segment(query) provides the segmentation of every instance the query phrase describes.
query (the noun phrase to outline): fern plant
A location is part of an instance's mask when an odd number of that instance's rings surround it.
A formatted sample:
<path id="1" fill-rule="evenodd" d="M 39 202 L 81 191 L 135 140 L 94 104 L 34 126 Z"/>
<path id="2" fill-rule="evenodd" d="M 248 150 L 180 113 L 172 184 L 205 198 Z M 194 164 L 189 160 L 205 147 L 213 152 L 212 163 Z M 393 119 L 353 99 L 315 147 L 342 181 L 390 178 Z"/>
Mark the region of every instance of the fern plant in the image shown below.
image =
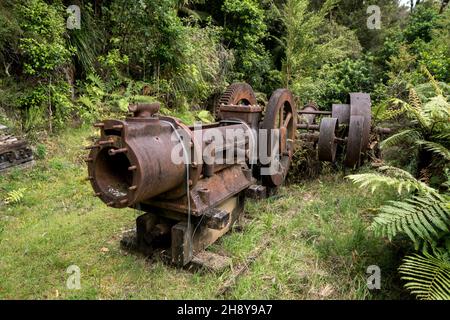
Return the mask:
<path id="1" fill-rule="evenodd" d="M 437 242 L 443 232 L 446 233 L 450 232 L 450 208 L 445 204 L 449 203 L 441 196 L 437 197 L 429 195 L 422 195 L 409 198 L 402 201 L 390 201 L 385 205 L 380 208 L 378 216 L 375 217 L 370 228 L 376 234 L 382 236 L 387 236 L 391 241 L 398 233 L 405 233 L 414 243 L 417 249 L 424 241 L 433 242 Z"/>
<path id="2" fill-rule="evenodd" d="M 430 300 L 450 300 L 450 262 L 449 251 L 445 252 L 441 251 L 430 253 L 425 250 L 422 255 L 417 254 L 413 254 L 406 257 L 399 269 L 402 279 L 407 281 L 405 287 L 418 297 L 419 299 Z"/>
<path id="3" fill-rule="evenodd" d="M 432 257 L 425 249 L 422 256 L 415 254 L 406 257 L 399 270 L 407 282 L 405 286 L 408 289 L 420 299 L 450 299 L 450 263 L 448 255 L 450 248 L 450 198 L 448 194 L 440 194 L 434 189 L 416 179 L 409 173 L 401 169 L 387 166 L 380 168 L 381 172 L 352 175 L 346 177 L 363 188 L 369 187 L 372 192 L 383 185 L 393 188 L 404 197 L 396 201 L 390 201 L 379 209 L 379 213 L 374 219 L 369 228 L 375 235 L 388 237 L 390 241 L 399 234 L 406 234 L 414 244 L 416 250 L 430 245 L 435 249 Z M 439 247 L 445 239 L 445 250 L 439 250 Z"/>
<path id="4" fill-rule="evenodd" d="M 423 172 L 431 172 L 432 176 L 422 181 L 403 169 L 390 166 L 381 167 L 379 172 L 354 175 L 346 177 L 363 188 L 368 188 L 373 192 L 378 188 L 387 186 L 395 189 L 401 198 L 394 201 L 389 201 L 380 208 L 369 229 L 377 235 L 386 237 L 390 240 L 400 234 L 406 235 L 414 244 L 416 250 L 423 248 L 423 254 L 413 254 L 406 257 L 399 270 L 406 283 L 405 287 L 420 299 L 450 299 L 450 197 L 448 192 L 449 188 L 450 156 L 450 104 L 437 83 L 427 72 L 436 95 L 423 102 L 415 90 L 411 88 L 408 102 L 397 99 L 393 100 L 396 109 L 390 113 L 396 115 L 403 114 L 411 120 L 408 127 L 383 141 L 380 146 L 384 150 L 393 146 L 402 146 L 403 150 L 408 150 L 409 154 L 418 159 L 428 159 L 428 162 L 422 162 L 418 167 L 418 174 L 423 176 Z M 441 192 L 424 182 L 436 177 L 440 182 L 438 186 Z M 432 247 L 432 254 L 427 251 L 427 247 Z"/>
<path id="5" fill-rule="evenodd" d="M 19 189 L 8 192 L 3 202 L 6 204 L 15 204 L 21 202 L 24 197 L 26 189 L 27 188 L 19 188 Z"/>
<path id="6" fill-rule="evenodd" d="M 392 107 L 385 112 L 388 117 L 393 114 L 397 116 L 401 114 L 410 120 L 404 129 L 386 139 L 380 144 L 381 150 L 385 152 L 395 146 L 400 147 L 403 152 L 403 160 L 400 160 L 400 164 L 404 166 L 416 171 L 417 176 L 426 177 L 434 188 L 445 181 L 445 173 L 450 167 L 450 103 L 445 95 L 447 91 L 441 88 L 442 85 L 437 82 L 424 66 L 422 70 L 429 80 L 428 90 L 433 89 L 435 95 L 423 94 L 423 88 L 419 88 L 420 95 L 414 87 L 410 89 L 408 101 L 403 101 L 399 99 L 392 99 Z M 398 152 L 395 153 L 398 159 Z"/>

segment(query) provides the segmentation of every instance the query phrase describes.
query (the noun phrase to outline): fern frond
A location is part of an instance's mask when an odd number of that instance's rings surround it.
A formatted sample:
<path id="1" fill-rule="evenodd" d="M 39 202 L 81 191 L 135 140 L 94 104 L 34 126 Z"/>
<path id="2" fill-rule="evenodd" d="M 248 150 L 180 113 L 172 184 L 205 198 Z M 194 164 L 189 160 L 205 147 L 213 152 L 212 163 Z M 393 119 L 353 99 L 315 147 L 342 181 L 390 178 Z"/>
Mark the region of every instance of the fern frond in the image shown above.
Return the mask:
<path id="1" fill-rule="evenodd" d="M 446 140 L 450 141 L 450 130 L 446 132 L 439 133 L 433 136 L 435 138 L 441 140 Z"/>
<path id="2" fill-rule="evenodd" d="M 411 88 L 409 92 L 409 104 L 412 108 L 418 112 L 420 112 L 422 108 L 422 103 L 420 99 L 420 98 L 415 90 L 416 89 Z"/>
<path id="3" fill-rule="evenodd" d="M 405 257 L 403 263 L 399 268 L 399 272 L 403 275 L 400 279 L 407 280 L 405 287 L 418 297 L 417 298 L 425 300 L 450 300 L 450 262 L 447 255 L 434 253 L 434 255 L 424 252 L 423 255 L 415 254 Z"/>
<path id="4" fill-rule="evenodd" d="M 400 195 L 404 191 L 411 192 L 416 190 L 423 194 L 430 194 L 434 196 L 438 196 L 437 191 L 429 186 L 413 177 L 409 172 L 395 167 L 384 166 L 379 168 L 382 173 L 371 173 L 351 175 L 347 176 L 346 178 L 359 185 L 360 188 L 364 188 L 369 187 L 372 193 L 380 187 L 388 186 L 396 189 Z"/>
<path id="5" fill-rule="evenodd" d="M 6 197 L 3 202 L 6 204 L 14 204 L 18 203 L 22 200 L 24 196 L 24 192 L 26 191 L 26 188 L 19 188 L 19 189 L 8 192 Z"/>
<path id="6" fill-rule="evenodd" d="M 386 109 L 379 117 L 380 120 L 383 121 L 393 120 L 401 115 L 405 112 L 405 110 L 401 108 L 397 108 L 399 109 Z"/>
<path id="7" fill-rule="evenodd" d="M 426 66 L 422 64 L 420 67 L 421 70 L 429 80 L 430 83 L 433 87 L 435 91 L 436 95 L 443 95 L 443 92 L 439 85 L 439 84 L 434 77 L 430 72 Z"/>
<path id="8" fill-rule="evenodd" d="M 444 96 L 439 95 L 434 97 L 433 97 L 424 105 L 423 110 L 423 115 L 427 118 L 434 124 L 438 123 L 442 123 L 446 124 L 450 123 L 450 104 Z"/>
<path id="9" fill-rule="evenodd" d="M 370 228 L 376 234 L 388 237 L 391 241 L 398 233 L 405 233 L 417 246 L 424 240 L 432 241 L 437 239 L 439 232 L 450 232 L 450 210 L 445 201 L 442 197 L 426 196 L 415 197 L 402 201 L 390 201 L 385 205 L 380 208 L 379 215 L 374 218 Z"/>
<path id="10" fill-rule="evenodd" d="M 381 149 L 385 148 L 390 147 L 408 142 L 412 143 L 412 142 L 422 138 L 422 136 L 419 131 L 418 131 L 414 129 L 408 129 L 397 133 L 391 136 L 384 140 L 380 143 L 380 147 Z"/>
<path id="11" fill-rule="evenodd" d="M 450 161 L 450 150 L 441 144 L 434 142 L 422 140 L 418 140 L 417 142 L 416 140 L 416 144 L 423 146 L 425 149 L 430 151 L 441 156 L 443 158 L 448 161 Z"/>
<path id="12" fill-rule="evenodd" d="M 422 109 L 422 105 L 418 96 L 414 89 L 410 89 L 409 103 L 406 102 L 400 99 L 392 99 L 391 102 L 405 111 L 405 113 L 409 118 L 418 122 L 422 128 L 428 129 L 431 127 L 432 123 L 430 119 L 424 113 Z"/>

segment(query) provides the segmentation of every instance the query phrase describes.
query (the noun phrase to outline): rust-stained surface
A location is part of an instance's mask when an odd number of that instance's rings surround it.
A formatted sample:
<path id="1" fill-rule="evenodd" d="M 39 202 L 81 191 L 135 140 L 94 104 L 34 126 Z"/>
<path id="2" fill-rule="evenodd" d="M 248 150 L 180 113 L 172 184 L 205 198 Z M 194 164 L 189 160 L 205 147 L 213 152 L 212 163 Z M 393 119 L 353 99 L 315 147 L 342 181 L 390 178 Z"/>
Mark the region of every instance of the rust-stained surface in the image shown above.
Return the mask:
<path id="1" fill-rule="evenodd" d="M 280 168 L 273 174 L 264 176 L 263 178 L 264 184 L 270 187 L 275 187 L 281 185 L 287 174 L 294 151 L 297 125 L 297 114 L 296 107 L 292 93 L 286 89 L 277 89 L 272 95 L 266 108 L 266 113 L 261 128 L 268 130 L 269 137 L 268 142 L 268 152 L 271 157 L 272 146 L 270 144 L 272 136 L 276 132 L 272 129 L 279 129 L 279 149 L 273 151 L 277 153 L 276 155 L 279 159 Z"/>
<path id="2" fill-rule="evenodd" d="M 258 165 L 254 171 L 249 163 L 250 137 L 257 138 L 253 133 L 259 131 L 262 115 L 262 108 L 256 104 L 256 98 L 250 86 L 246 84 L 235 84 L 230 86 L 222 98 L 220 107 L 222 120 L 218 123 L 189 127 L 176 118 L 158 115 L 159 104 L 136 104 L 128 106 L 133 115 L 123 120 L 105 120 L 94 125 L 100 130 L 100 137 L 93 145 L 88 147 L 90 151 L 86 160 L 88 167 L 88 178 L 94 190 L 95 195 L 108 205 L 116 208 L 133 207 L 146 212 L 136 220 L 136 234 L 134 246 L 146 254 L 150 254 L 156 245 L 164 244 L 170 246 L 171 261 L 178 265 L 186 265 L 196 252 L 203 249 L 229 230 L 242 213 L 245 190 L 257 182 Z M 279 151 L 287 155 L 293 152 L 287 142 L 288 133 L 293 137 L 295 126 L 295 110 L 277 106 L 276 112 L 289 111 L 284 126 L 292 131 L 284 131 L 282 135 L 284 143 Z M 229 137 L 227 130 L 232 130 L 241 134 Z M 229 152 L 235 161 L 225 162 Z M 236 158 L 238 154 L 245 155 L 240 161 Z M 178 162 L 173 159 L 173 154 L 178 155 Z M 204 152 L 209 147 L 210 153 Z"/>
<path id="3" fill-rule="evenodd" d="M 371 130 L 371 102 L 370 95 L 366 93 L 349 93 L 349 104 L 332 104 L 331 111 L 321 111 L 313 105 L 308 105 L 299 112 L 300 118 L 308 119 L 310 120 L 298 123 L 297 128 L 300 132 L 299 137 L 304 140 L 308 141 L 317 142 L 318 156 L 319 160 L 324 161 L 335 162 L 337 150 L 344 150 L 344 165 L 348 167 L 353 167 L 358 166 L 361 162 L 361 158 L 368 149 Z M 389 132 L 387 128 L 374 128 L 374 131 Z M 344 145 L 344 148 L 337 148 L 338 144 Z M 318 121 L 317 117 L 322 117 Z M 320 122 L 316 125 L 314 122 Z"/>
<path id="4" fill-rule="evenodd" d="M 22 165 L 33 162 L 33 153 L 27 142 L 24 140 L 7 133 L 5 126 L 0 125 L 0 172 L 6 170 L 15 166 Z"/>
<path id="5" fill-rule="evenodd" d="M 215 241 L 230 229 L 243 212 L 245 195 L 258 199 L 272 194 L 285 180 L 294 151 L 296 136 L 317 143 L 319 160 L 335 162 L 338 143 L 346 146 L 345 165 L 352 167 L 359 164 L 361 154 L 367 147 L 366 140 L 371 129 L 370 96 L 362 93 L 350 93 L 350 104 L 334 104 L 331 111 L 320 111 L 314 104 L 310 104 L 297 113 L 294 97 L 288 89 L 279 89 L 274 92 L 263 112 L 250 85 L 241 83 L 231 85 L 225 92 L 215 110 L 220 111 L 220 121 L 212 124 L 188 126 L 176 118 L 158 115 L 159 103 L 129 105 L 132 115 L 124 120 L 105 120 L 94 125 L 100 130 L 100 136 L 94 145 L 87 147 L 90 151 L 86 161 L 88 165 L 88 178 L 96 195 L 109 206 L 117 208 L 132 207 L 144 212 L 136 221 L 136 234 L 132 241 L 122 241 L 148 255 L 160 246 L 164 247 L 172 263 L 183 266 L 190 262 L 196 254 Z M 250 161 L 250 147 L 253 142 L 261 149 L 260 140 L 264 131 L 268 137 L 266 155 L 271 159 L 269 163 L 262 163 L 262 155 L 258 153 L 256 163 Z M 277 167 L 269 174 L 263 174 L 264 170 L 273 166 Z M 272 148 L 271 137 L 278 139 L 276 148 Z M 229 138 L 227 129 L 240 133 Z M 231 150 L 232 162 L 224 162 Z M 183 161 L 174 161 L 173 154 Z M 243 155 L 238 161 L 237 155 Z"/>
<path id="6" fill-rule="evenodd" d="M 370 95 L 366 93 L 350 93 L 350 104 L 351 108 L 350 112 L 350 116 L 362 116 L 364 119 L 363 129 L 362 136 L 362 145 L 361 147 L 363 151 L 367 149 L 369 143 L 371 128 L 371 102 Z"/>
<path id="7" fill-rule="evenodd" d="M 338 128 L 338 118 L 325 118 L 321 120 L 318 142 L 318 154 L 319 160 L 323 161 L 334 162 L 335 160 L 337 147 L 336 136 L 336 132 Z"/>

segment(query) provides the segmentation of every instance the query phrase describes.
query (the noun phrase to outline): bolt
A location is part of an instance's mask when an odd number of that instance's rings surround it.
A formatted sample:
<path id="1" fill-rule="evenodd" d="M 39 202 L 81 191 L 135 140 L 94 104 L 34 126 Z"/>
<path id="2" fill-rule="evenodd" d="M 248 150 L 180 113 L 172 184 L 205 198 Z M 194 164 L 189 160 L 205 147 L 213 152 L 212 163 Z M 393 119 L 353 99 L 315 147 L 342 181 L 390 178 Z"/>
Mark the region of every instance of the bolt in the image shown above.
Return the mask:
<path id="1" fill-rule="evenodd" d="M 89 146 L 85 147 L 85 150 L 95 149 L 101 147 L 98 145 L 92 145 L 94 146 Z"/>
<path id="2" fill-rule="evenodd" d="M 106 141 L 99 141 L 99 145 L 101 145 L 112 144 L 113 142 L 113 140 L 108 140 Z"/>
<path id="3" fill-rule="evenodd" d="M 108 151 L 109 155 L 114 155 L 118 153 L 125 153 L 127 152 L 127 148 L 122 148 L 120 149 L 111 149 Z"/>

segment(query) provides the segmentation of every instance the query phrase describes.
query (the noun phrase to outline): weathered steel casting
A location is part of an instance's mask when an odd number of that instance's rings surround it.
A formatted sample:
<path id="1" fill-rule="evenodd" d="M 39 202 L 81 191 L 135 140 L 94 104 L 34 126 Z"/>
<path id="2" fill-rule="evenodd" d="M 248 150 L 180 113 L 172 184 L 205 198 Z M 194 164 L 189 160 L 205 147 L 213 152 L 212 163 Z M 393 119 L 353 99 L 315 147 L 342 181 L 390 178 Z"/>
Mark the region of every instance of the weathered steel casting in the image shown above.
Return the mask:
<path id="1" fill-rule="evenodd" d="M 33 153 L 27 142 L 10 134 L 6 133 L 6 127 L 0 124 L 0 171 L 6 170 L 12 167 L 32 163 L 33 159 Z"/>

